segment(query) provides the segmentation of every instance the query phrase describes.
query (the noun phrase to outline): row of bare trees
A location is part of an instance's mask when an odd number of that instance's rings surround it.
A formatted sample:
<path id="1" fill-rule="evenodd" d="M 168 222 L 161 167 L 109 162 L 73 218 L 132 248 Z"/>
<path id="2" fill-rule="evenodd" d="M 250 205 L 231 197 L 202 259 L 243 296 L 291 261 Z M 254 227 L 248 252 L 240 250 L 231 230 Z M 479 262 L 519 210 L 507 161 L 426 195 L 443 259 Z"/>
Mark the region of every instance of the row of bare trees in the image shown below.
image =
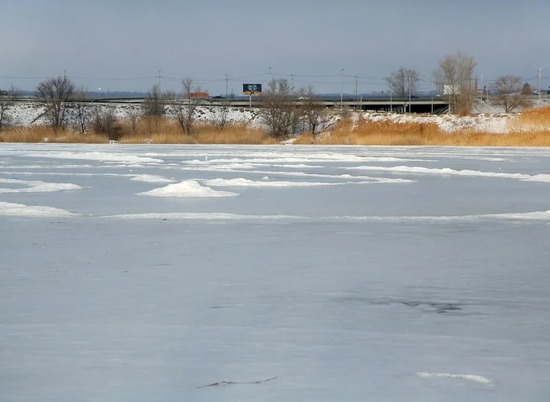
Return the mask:
<path id="1" fill-rule="evenodd" d="M 474 75 L 474 71 L 477 63 L 471 55 L 459 51 L 455 53 L 447 55 L 440 59 L 438 67 L 433 73 L 433 82 L 442 94 L 448 98 L 450 111 L 457 114 L 466 114 L 472 109 L 475 94 L 479 92 L 477 86 L 477 81 Z M 522 77 L 511 75 L 503 75 L 498 77 L 490 87 L 485 89 L 488 99 L 491 91 L 491 101 L 497 105 L 502 106 L 505 112 L 511 112 L 518 109 L 528 107 L 531 103 L 529 98 L 531 91 L 527 83 L 522 85 Z M 391 93 L 398 97 L 405 98 L 414 95 L 421 75 L 413 68 L 401 67 L 389 75 L 386 80 Z"/>
<path id="2" fill-rule="evenodd" d="M 299 132 L 309 132 L 316 133 L 325 121 L 325 113 L 323 105 L 319 102 L 311 87 L 295 91 L 286 79 L 272 79 L 260 98 L 261 105 L 260 114 L 272 135 L 279 139 L 284 139 Z M 63 129 L 67 123 L 69 113 L 72 113 L 72 120 L 76 122 L 80 131 L 85 132 L 88 127 L 99 133 L 104 133 L 114 140 L 116 117 L 113 109 L 107 105 L 94 105 L 87 100 L 84 91 L 78 90 L 66 75 L 41 82 L 37 89 L 37 95 L 45 109 L 44 114 L 55 129 Z M 201 89 L 194 86 L 191 79 L 182 80 L 181 92 L 170 91 L 162 92 L 159 85 L 154 85 L 145 97 L 139 114 L 133 109 L 128 109 L 126 119 L 135 131 L 138 120 L 142 118 L 146 121 L 150 132 L 156 131 L 163 116 L 169 114 L 175 119 L 183 133 L 191 135 L 194 131 L 196 111 L 202 99 L 197 95 Z M 222 130 L 228 121 L 229 104 L 221 103 L 214 124 Z"/>
<path id="3" fill-rule="evenodd" d="M 115 137 L 117 117 L 114 108 L 107 104 L 95 104 L 88 99 L 85 90 L 76 87 L 74 83 L 65 75 L 45 80 L 38 85 L 36 90 L 37 98 L 44 108 L 44 112 L 39 116 L 46 118 L 55 131 L 64 129 L 71 120 L 80 131 L 84 132 L 91 128 L 98 133 L 105 133 L 111 138 Z M 147 94 L 139 109 L 127 108 L 125 117 L 135 133 L 139 119 L 143 118 L 147 121 L 150 131 L 156 130 L 160 121 L 167 111 L 174 115 L 183 132 L 190 134 L 193 128 L 195 110 L 200 100 L 192 95 L 197 90 L 190 79 L 182 82 L 182 94 L 171 91 L 162 93 L 158 85 L 154 85 Z M 0 96 L 0 129 L 4 122 L 7 109 L 14 104 L 10 92 Z"/>

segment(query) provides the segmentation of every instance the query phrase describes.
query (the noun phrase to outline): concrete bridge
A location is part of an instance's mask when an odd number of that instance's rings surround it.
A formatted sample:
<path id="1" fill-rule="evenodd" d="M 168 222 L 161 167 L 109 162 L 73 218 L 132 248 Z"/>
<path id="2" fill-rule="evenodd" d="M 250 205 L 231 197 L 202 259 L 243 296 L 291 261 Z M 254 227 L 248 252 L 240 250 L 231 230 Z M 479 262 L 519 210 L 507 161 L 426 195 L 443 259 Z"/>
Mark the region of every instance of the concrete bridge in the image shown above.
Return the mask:
<path id="1" fill-rule="evenodd" d="M 382 111 L 400 113 L 404 113 L 409 112 L 413 113 L 440 114 L 448 111 L 449 103 L 447 99 L 440 97 L 414 97 L 410 99 L 382 97 L 363 97 L 356 99 L 346 96 L 341 98 L 337 97 L 322 96 L 314 101 L 329 109 L 359 110 L 368 111 Z M 244 108 L 253 107 L 262 108 L 262 101 L 260 96 L 245 97 L 245 95 L 233 98 L 226 98 L 220 97 L 206 98 L 198 100 L 200 106 L 227 106 Z M 81 101 L 92 103 L 129 103 L 138 104 L 143 102 L 144 98 L 141 97 L 137 98 L 87 98 Z M 39 100 L 34 97 L 22 97 L 18 101 L 27 101 L 36 102 Z M 302 99 L 297 99 L 294 101 L 298 104 L 307 101 Z"/>

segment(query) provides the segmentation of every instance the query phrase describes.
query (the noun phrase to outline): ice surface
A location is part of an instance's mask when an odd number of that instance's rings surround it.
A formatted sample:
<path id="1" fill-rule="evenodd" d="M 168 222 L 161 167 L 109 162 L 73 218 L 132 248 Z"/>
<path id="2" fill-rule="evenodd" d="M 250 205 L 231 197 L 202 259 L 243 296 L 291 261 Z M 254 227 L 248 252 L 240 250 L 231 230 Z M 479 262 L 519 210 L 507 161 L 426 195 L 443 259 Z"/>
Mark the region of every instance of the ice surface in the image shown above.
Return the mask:
<path id="1" fill-rule="evenodd" d="M 148 145 L 1 144 L 0 149 L 0 334 L 0 402 L 149 401 L 350 401 L 487 402 L 546 401 L 550 392 L 550 269 L 550 184 L 545 179 L 550 172 L 549 149 L 401 147 L 368 147 Z M 161 197 L 139 195 L 153 192 Z"/>

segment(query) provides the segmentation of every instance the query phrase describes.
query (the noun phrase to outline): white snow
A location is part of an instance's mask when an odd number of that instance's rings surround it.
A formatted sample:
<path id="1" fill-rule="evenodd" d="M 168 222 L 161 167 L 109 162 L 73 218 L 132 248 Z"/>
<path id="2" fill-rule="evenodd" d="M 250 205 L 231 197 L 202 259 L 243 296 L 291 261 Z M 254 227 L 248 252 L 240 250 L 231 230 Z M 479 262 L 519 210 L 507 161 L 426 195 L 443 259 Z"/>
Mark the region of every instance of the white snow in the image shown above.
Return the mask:
<path id="1" fill-rule="evenodd" d="M 80 214 L 73 213 L 62 209 L 45 206 L 31 206 L 17 203 L 3 202 L 0 201 L 0 216 L 27 217 L 41 218 L 50 217 L 70 217 L 77 216 Z"/>
<path id="2" fill-rule="evenodd" d="M 157 175 L 146 174 L 143 174 L 139 175 L 135 175 L 135 176 L 131 178 L 131 180 L 136 181 L 151 183 L 170 183 L 174 182 L 174 180 Z"/>
<path id="3" fill-rule="evenodd" d="M 53 183 L 38 181 L 29 181 L 17 179 L 4 179 L 0 178 L 0 193 L 32 193 L 47 192 L 66 191 L 83 189 L 80 185 L 69 183 Z M 12 185 L 9 187 L 1 187 L 2 184 Z"/>
<path id="4" fill-rule="evenodd" d="M 250 215 L 226 213 L 145 213 L 141 214 L 123 214 L 106 216 L 102 218 L 115 219 L 153 219 L 176 220 L 191 220 L 214 221 L 285 221 L 306 220 L 307 218 L 302 216 L 286 215 Z"/>
<path id="5" fill-rule="evenodd" d="M 225 186 L 232 187 L 300 187 L 323 186 L 338 185 L 346 183 L 315 182 L 283 181 L 271 181 L 265 180 L 259 181 L 255 181 L 244 178 L 224 179 L 217 178 L 219 179 L 212 179 L 203 182 L 209 186 L 221 187 Z"/>
<path id="6" fill-rule="evenodd" d="M 238 196 L 239 194 L 231 192 L 221 191 L 214 190 L 208 187 L 203 186 L 194 180 L 186 180 L 179 183 L 170 184 L 166 186 L 139 193 L 139 195 L 143 195 L 159 197 L 173 197 L 177 198 L 196 197 L 202 198 L 203 197 L 227 197 Z"/>
<path id="7" fill-rule="evenodd" d="M 162 163 L 162 160 L 144 156 L 136 155 L 129 155 L 120 153 L 100 152 L 96 151 L 92 152 L 64 151 L 66 152 L 39 152 L 41 153 L 30 152 L 25 155 L 26 157 L 37 158 L 67 159 L 88 160 L 104 162 L 117 163 L 133 164 L 137 165 L 141 164 Z"/>
<path id="8" fill-rule="evenodd" d="M 491 177 L 498 178 L 503 178 L 516 179 L 522 181 L 543 182 L 550 183 L 550 174 L 542 174 L 530 175 L 519 173 L 488 172 L 473 170 L 457 170 L 449 168 L 430 168 L 415 166 L 395 166 L 391 167 L 373 166 L 359 166 L 357 167 L 350 167 L 349 169 L 356 170 L 383 171 L 416 174 L 433 174 L 442 175 L 465 176 Z"/>
<path id="9" fill-rule="evenodd" d="M 490 386 L 494 386 L 493 381 L 485 377 L 479 375 L 469 374 L 461 374 L 445 373 L 431 372 L 433 373 L 427 372 L 417 372 L 417 375 L 421 378 L 446 378 L 457 379 L 476 382 L 485 385 Z"/>

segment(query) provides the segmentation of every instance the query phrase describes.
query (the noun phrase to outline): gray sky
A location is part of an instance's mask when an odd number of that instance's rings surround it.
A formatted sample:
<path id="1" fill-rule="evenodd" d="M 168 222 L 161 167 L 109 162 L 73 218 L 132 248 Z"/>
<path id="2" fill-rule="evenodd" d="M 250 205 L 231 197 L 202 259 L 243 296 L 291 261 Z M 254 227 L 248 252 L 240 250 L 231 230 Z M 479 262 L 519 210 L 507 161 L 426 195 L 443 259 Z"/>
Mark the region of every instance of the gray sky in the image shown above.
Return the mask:
<path id="1" fill-rule="evenodd" d="M 312 85 L 317 93 L 340 92 L 341 69 L 343 68 L 345 92 L 353 94 L 357 75 L 359 93 L 387 90 L 384 77 L 401 66 L 415 68 L 421 73 L 421 88 L 430 90 L 433 71 L 442 57 L 460 50 L 473 56 L 478 62 L 476 73 L 486 84 L 503 74 L 518 75 L 537 87 L 537 67 L 550 64 L 550 1 L 546 0 L 406 0 L 383 1 L 377 0 L 207 0 L 2 0 L 0 19 L 0 88 L 14 87 L 31 90 L 43 79 L 66 73 L 72 80 L 88 89 L 145 91 L 158 81 L 159 70 L 163 89 L 180 89 L 181 78 L 193 78 L 194 82 L 212 95 L 225 93 L 227 73 L 229 92 L 240 94 L 243 83 L 265 83 L 271 78 L 288 78 L 298 87 Z M 542 70 L 542 88 L 550 86 L 550 67 Z"/>

